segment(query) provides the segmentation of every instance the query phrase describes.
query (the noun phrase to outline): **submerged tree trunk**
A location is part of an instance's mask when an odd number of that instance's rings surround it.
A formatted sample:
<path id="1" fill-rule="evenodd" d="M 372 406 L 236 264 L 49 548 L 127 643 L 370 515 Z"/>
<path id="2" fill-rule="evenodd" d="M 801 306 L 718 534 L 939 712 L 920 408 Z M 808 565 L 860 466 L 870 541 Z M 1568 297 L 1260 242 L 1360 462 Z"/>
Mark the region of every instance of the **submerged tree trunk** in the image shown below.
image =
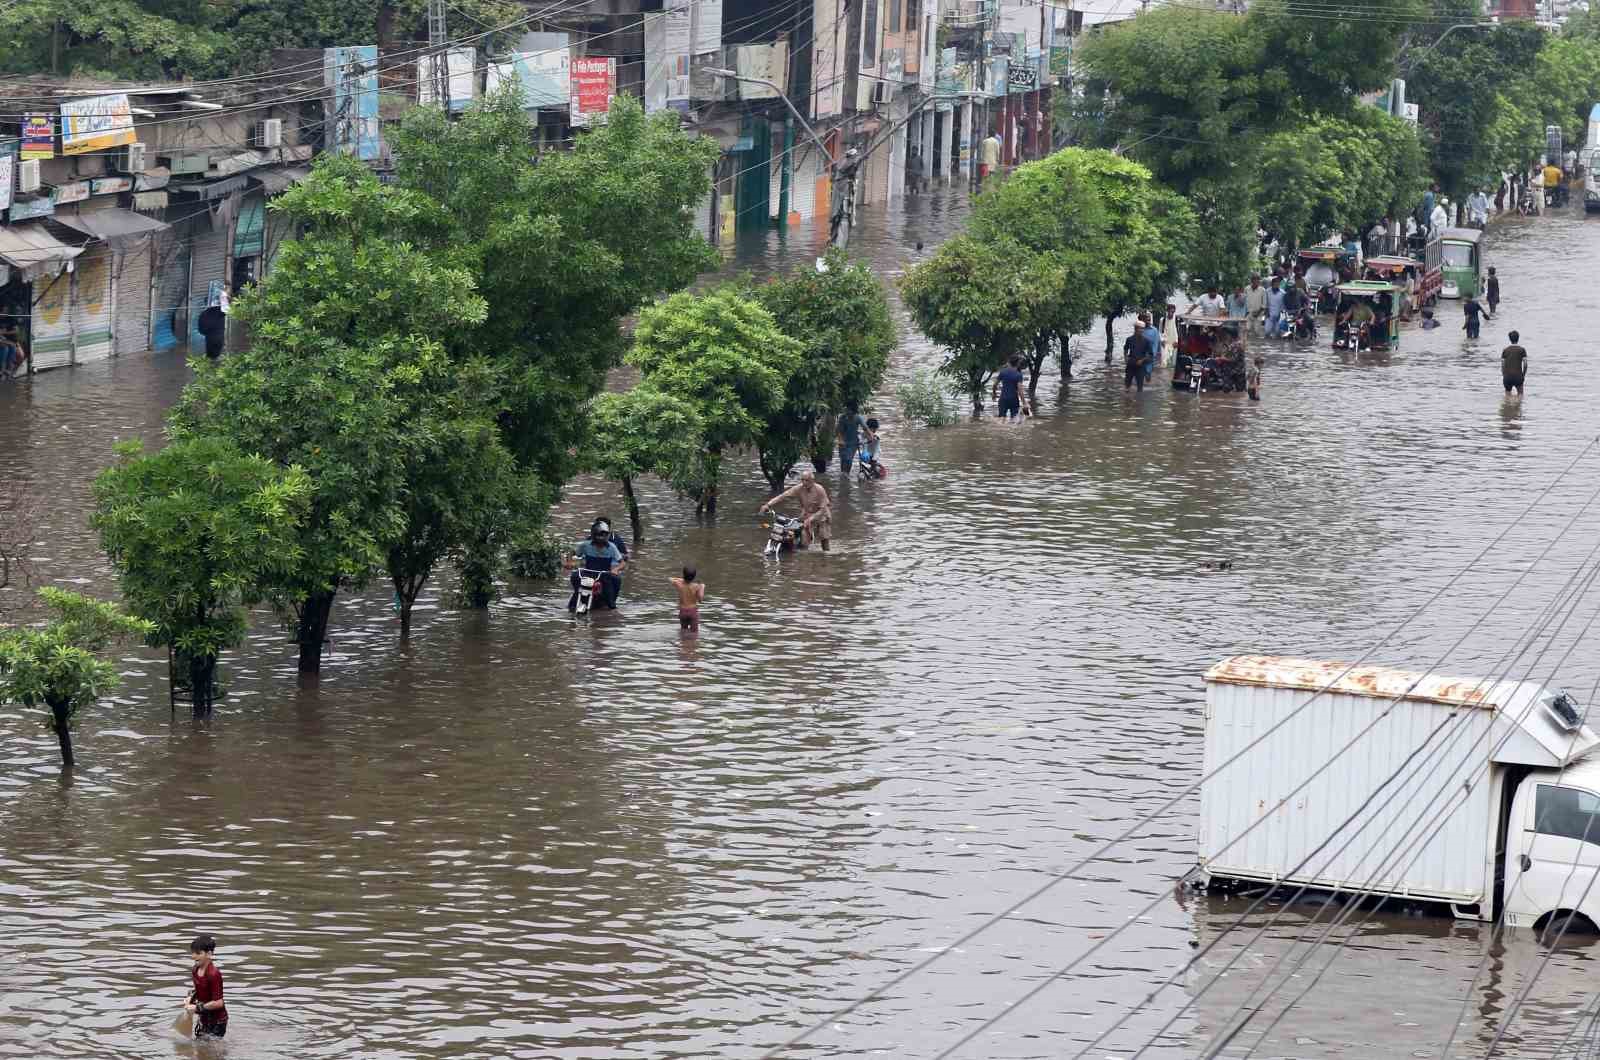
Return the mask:
<path id="1" fill-rule="evenodd" d="M 1035 335 L 1033 341 L 1033 354 L 1030 360 L 1030 372 L 1029 393 L 1036 392 L 1041 373 L 1050 351 L 1050 338 L 1048 332 L 1040 332 Z"/>
<path id="2" fill-rule="evenodd" d="M 402 641 L 408 640 L 410 633 L 413 606 L 426 582 L 425 574 L 403 578 L 392 579 L 395 587 L 397 605 L 400 621 L 400 636 Z"/>
<path id="3" fill-rule="evenodd" d="M 463 603 L 467 608 L 475 610 L 486 610 L 496 597 L 495 574 L 499 567 L 500 557 L 498 549 L 487 539 L 480 539 L 470 544 L 460 564 L 461 585 L 460 594 Z"/>
<path id="4" fill-rule="evenodd" d="M 47 704 L 51 710 L 53 727 L 58 739 L 63 767 L 69 769 L 75 766 L 75 761 L 69 724 L 70 718 L 68 701 L 47 698 Z"/>
<path id="5" fill-rule="evenodd" d="M 636 494 L 634 490 L 631 476 L 622 476 L 621 484 L 632 531 L 632 542 L 636 546 L 643 541 L 642 526 L 642 519 Z"/>
<path id="6" fill-rule="evenodd" d="M 1104 329 L 1105 333 L 1105 352 L 1108 363 L 1114 352 L 1114 320 L 1117 314 L 1108 314 L 1105 319 Z"/>
<path id="7" fill-rule="evenodd" d="M 203 657 L 189 657 L 188 662 L 189 678 L 192 700 L 192 717 L 197 718 L 207 718 L 212 713 L 216 696 L 216 679 L 217 659 L 215 655 Z"/>
<path id="8" fill-rule="evenodd" d="M 328 589 L 310 595 L 301 602 L 297 631 L 297 640 L 299 647 L 299 658 L 298 669 L 300 673 L 318 673 L 336 590 Z"/>

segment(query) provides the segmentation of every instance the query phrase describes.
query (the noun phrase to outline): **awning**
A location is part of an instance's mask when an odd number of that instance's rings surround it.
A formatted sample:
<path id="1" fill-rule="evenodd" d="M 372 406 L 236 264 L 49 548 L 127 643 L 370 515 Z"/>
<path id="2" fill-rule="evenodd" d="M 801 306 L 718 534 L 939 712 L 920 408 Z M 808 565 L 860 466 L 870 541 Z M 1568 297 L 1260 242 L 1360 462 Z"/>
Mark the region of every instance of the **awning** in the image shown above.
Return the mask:
<path id="1" fill-rule="evenodd" d="M 236 175 L 219 181 L 194 181 L 172 182 L 169 186 L 171 191 L 198 196 L 201 200 L 212 200 L 225 197 L 247 187 L 248 179 L 245 175 Z"/>
<path id="2" fill-rule="evenodd" d="M 42 224 L 23 224 L 25 225 L 0 227 L 0 259 L 17 268 L 29 282 L 43 275 L 58 275 L 66 263 L 79 255 L 82 249 L 62 242 L 49 233 Z"/>
<path id="3" fill-rule="evenodd" d="M 251 178 L 260 185 L 268 196 L 275 196 L 309 177 L 311 170 L 307 167 L 288 167 L 283 169 L 269 170 L 251 174 Z"/>
<path id="4" fill-rule="evenodd" d="M 135 212 L 118 208 L 91 211 L 75 215 L 56 214 L 55 222 L 104 242 L 115 248 L 142 237 L 167 230 L 169 225 Z"/>

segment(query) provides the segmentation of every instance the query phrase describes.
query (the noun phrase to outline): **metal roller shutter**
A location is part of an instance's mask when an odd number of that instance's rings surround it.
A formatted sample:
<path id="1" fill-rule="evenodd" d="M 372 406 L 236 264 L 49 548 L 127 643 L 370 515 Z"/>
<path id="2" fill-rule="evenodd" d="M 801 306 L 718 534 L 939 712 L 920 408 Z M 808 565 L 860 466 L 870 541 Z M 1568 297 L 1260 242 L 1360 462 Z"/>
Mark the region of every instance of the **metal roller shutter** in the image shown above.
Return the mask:
<path id="1" fill-rule="evenodd" d="M 797 160 L 791 181 L 791 211 L 799 214 L 803 222 L 810 222 L 816 219 L 816 191 L 819 178 L 824 175 L 818 165 L 819 153 L 814 144 L 808 147 L 797 145 L 796 154 Z"/>
<path id="2" fill-rule="evenodd" d="M 56 277 L 41 276 L 33 283 L 32 364 L 35 371 L 68 365 L 72 362 L 71 335 L 71 323 L 68 310 L 71 298 L 71 274 L 64 271 Z"/>
<path id="3" fill-rule="evenodd" d="M 112 351 L 112 331 L 111 292 L 114 253 L 108 246 L 102 244 L 85 251 L 78 260 L 73 279 L 74 355 L 73 363 L 83 363 L 108 359 Z"/>
<path id="4" fill-rule="evenodd" d="M 156 277 L 155 292 L 150 321 L 151 349 L 166 350 L 180 345 L 180 337 L 187 332 L 186 316 L 187 310 L 189 236 L 191 229 L 183 227 L 181 236 L 176 229 L 153 240 L 152 256 Z"/>
<path id="5" fill-rule="evenodd" d="M 139 352 L 149 348 L 152 297 L 151 262 L 155 241 L 152 237 L 144 237 L 124 245 L 117 258 L 114 316 L 114 353 L 119 354 Z"/>
<path id="6" fill-rule="evenodd" d="M 202 218 L 193 237 L 188 294 L 188 345 L 194 351 L 204 351 L 204 340 L 198 330 L 198 316 L 225 287 L 229 242 L 227 229 L 212 229 Z"/>

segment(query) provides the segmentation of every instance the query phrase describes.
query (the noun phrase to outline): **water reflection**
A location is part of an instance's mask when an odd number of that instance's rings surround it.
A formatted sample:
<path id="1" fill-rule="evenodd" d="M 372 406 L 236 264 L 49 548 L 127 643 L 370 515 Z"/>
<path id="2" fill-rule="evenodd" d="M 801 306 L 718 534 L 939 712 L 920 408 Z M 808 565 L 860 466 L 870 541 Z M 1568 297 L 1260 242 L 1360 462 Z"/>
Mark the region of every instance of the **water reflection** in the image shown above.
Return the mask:
<path id="1" fill-rule="evenodd" d="M 717 518 L 701 520 L 664 486 L 643 485 L 648 534 L 634 557 L 620 612 L 574 622 L 559 584 L 515 581 L 488 616 L 453 611 L 443 584 L 423 596 L 412 644 L 401 646 L 387 593 L 341 597 L 323 679 L 298 684 L 288 637 L 263 614 L 249 646 L 225 659 L 230 695 L 207 726 L 169 718 L 162 660 L 129 653 L 123 692 L 83 720 L 78 775 L 64 787 L 38 718 L 10 708 L 0 722 L 0 1056 L 129 1058 L 174 1054 L 169 1021 L 186 979 L 173 957 L 199 929 L 218 935 L 232 1017 L 227 1051 L 253 1057 L 758 1056 L 845 1000 L 863 995 L 1149 813 L 1200 773 L 1201 671 L 1223 654 L 1259 650 L 1339 657 L 1359 652 L 1435 591 L 1563 467 L 1591 423 L 1600 384 L 1579 358 L 1556 358 L 1595 323 L 1573 285 L 1600 264 L 1600 252 L 1576 214 L 1507 223 L 1489 236 L 1507 298 L 1494 328 L 1520 327 L 1538 368 L 1526 406 L 1506 406 L 1498 380 L 1498 329 L 1474 348 L 1452 328 L 1407 332 L 1402 349 L 1382 360 L 1268 346 L 1263 402 L 1153 388 L 1130 396 L 1088 335 L 1074 381 L 1043 380 L 1038 419 L 1014 428 L 987 418 L 932 432 L 901 423 L 891 386 L 938 355 L 908 329 L 874 413 L 885 423 L 886 481 L 823 481 L 835 495 L 835 551 L 766 562 L 754 510 L 767 493 L 752 461 L 737 465 Z M 1186 804 L 1041 901 L 818 1037 L 810 1055 L 932 1056 L 1168 891 L 1194 857 L 1194 805 Z M 85 524 L 91 476 L 119 437 L 155 438 L 186 369 L 162 355 L 43 376 L 0 392 L 0 473 L 52 486 L 39 568 L 109 593 L 113 584 Z M 1371 922 L 1256 1055 L 1406 1055 L 1441 1046 L 1488 939 L 1478 927 L 1390 915 Z M 1190 957 L 1230 908 L 1163 901 L 1077 971 L 972 1043 L 971 1057 L 1069 1056 Z M 1380 652 L 1385 661 L 1424 666 L 1458 638 L 1598 484 L 1585 465 L 1481 567 Z M 965 196 L 939 193 L 863 217 L 857 249 L 889 278 L 960 223 Z M 1588 516 L 1446 665 L 1468 673 L 1488 666 L 1556 589 L 1600 526 Z M 1513 1028 L 1517 1050 L 1550 1052 L 1593 984 L 1588 944 L 1562 950 Z M 1477 1055 L 1542 956 L 1527 934 L 1510 935 L 1472 992 L 1458 1054 Z M 1153 1055 L 1192 1056 L 1249 984 L 1246 971 L 1201 998 Z M 809 264 L 822 239 L 805 228 L 744 243 L 724 274 Z M 700 641 L 680 639 L 667 577 L 692 559 L 709 587 Z M 596 510 L 619 510 L 611 485 L 578 482 L 556 524 L 576 540 Z M 1131 1048 L 1173 1015 L 1186 995 L 1168 990 L 1114 1042 Z M 1600 675 L 1600 652 L 1576 651 L 1559 683 L 1585 688 Z M 1241 963 L 1259 972 L 1293 941 L 1292 920 Z"/>

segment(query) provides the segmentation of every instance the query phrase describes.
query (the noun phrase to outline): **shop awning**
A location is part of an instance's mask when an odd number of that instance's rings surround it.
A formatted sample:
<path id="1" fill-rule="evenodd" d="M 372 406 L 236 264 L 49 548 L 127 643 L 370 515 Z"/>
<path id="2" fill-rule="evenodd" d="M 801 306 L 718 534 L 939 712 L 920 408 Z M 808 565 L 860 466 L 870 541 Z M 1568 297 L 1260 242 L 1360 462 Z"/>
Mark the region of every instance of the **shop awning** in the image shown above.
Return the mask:
<path id="1" fill-rule="evenodd" d="M 222 180 L 212 181 L 175 181 L 169 184 L 170 190 L 179 193 L 195 195 L 204 200 L 212 200 L 225 197 L 246 188 L 249 179 L 244 175 L 235 175 Z"/>
<path id="2" fill-rule="evenodd" d="M 0 227 L 0 259 L 18 269 L 27 280 L 31 281 L 42 275 L 58 275 L 66 263 L 81 254 L 81 249 L 64 243 L 48 232 L 41 223 Z"/>
<path id="3" fill-rule="evenodd" d="M 277 195 L 309 177 L 311 170 L 307 167 L 287 167 L 282 169 L 264 171 L 250 175 L 264 190 L 269 197 Z"/>
<path id="4" fill-rule="evenodd" d="M 167 230 L 169 225 L 135 212 L 118 208 L 112 208 L 71 215 L 58 214 L 53 218 L 55 222 L 116 247 L 146 236 Z"/>

